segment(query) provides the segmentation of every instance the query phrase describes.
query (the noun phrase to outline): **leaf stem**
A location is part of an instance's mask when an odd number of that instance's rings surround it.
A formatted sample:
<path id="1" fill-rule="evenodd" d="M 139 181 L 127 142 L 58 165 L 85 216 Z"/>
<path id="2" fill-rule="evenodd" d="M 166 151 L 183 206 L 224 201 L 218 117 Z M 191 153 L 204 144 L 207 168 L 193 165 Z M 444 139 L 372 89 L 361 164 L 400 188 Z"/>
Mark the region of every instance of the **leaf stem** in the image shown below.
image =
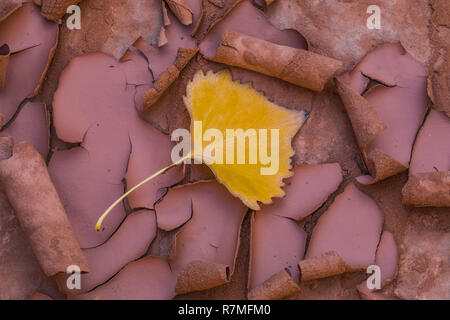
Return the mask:
<path id="1" fill-rule="evenodd" d="M 179 165 L 184 162 L 184 161 L 193 157 L 193 153 L 189 153 L 188 155 L 175 162 L 168 166 L 158 171 L 140 182 L 125 193 L 112 204 L 108 207 L 108 208 L 100 217 L 97 222 L 95 226 L 95 228 L 97 231 L 101 230 L 102 223 L 114 207 L 118 205 L 121 201 L 134 191 L 146 183 L 157 177 L 162 174 L 163 174 L 172 168 Z"/>

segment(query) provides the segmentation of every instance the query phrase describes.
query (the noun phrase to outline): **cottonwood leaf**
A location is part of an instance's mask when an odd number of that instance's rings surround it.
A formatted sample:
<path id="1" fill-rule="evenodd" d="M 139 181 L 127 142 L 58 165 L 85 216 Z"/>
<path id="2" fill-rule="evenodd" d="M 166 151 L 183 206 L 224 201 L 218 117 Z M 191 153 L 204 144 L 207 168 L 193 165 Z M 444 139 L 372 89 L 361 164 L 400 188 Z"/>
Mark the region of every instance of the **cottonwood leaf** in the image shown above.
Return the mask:
<path id="1" fill-rule="evenodd" d="M 201 121 L 203 134 L 209 129 L 218 129 L 223 135 L 223 164 L 217 161 L 217 147 L 211 154 L 217 162 L 211 163 L 207 163 L 220 183 L 224 184 L 231 193 L 242 200 L 250 209 L 259 210 L 259 202 L 267 204 L 272 202 L 272 197 L 284 197 L 283 179 L 291 176 L 291 158 L 294 154 L 291 144 L 292 139 L 305 120 L 305 113 L 284 108 L 269 101 L 264 95 L 253 88 L 250 83 L 242 84 L 232 80 L 229 70 L 225 70 L 215 73 L 210 71 L 205 74 L 201 71 L 197 72 L 187 87 L 187 95 L 183 98 L 191 117 L 191 126 L 192 142 L 199 138 L 194 129 L 194 121 Z M 228 153 L 233 151 L 227 146 L 226 137 L 226 129 L 241 129 L 245 131 L 254 129 L 257 133 L 257 151 L 251 146 L 248 138 L 245 144 L 245 164 L 237 164 L 237 158 L 238 149 L 234 148 L 234 163 L 228 162 L 226 158 Z M 263 136 L 260 129 L 267 129 L 267 154 L 279 159 L 278 170 L 273 174 L 262 174 L 270 165 L 261 161 L 259 143 Z M 279 136 L 278 153 L 276 145 L 272 143 L 272 129 L 278 129 Z M 249 156 L 251 152 L 257 153 L 257 163 L 249 164 Z M 207 146 L 216 143 L 216 137 L 209 142 L 204 142 L 203 155 Z M 194 147 L 194 154 L 198 150 Z"/>

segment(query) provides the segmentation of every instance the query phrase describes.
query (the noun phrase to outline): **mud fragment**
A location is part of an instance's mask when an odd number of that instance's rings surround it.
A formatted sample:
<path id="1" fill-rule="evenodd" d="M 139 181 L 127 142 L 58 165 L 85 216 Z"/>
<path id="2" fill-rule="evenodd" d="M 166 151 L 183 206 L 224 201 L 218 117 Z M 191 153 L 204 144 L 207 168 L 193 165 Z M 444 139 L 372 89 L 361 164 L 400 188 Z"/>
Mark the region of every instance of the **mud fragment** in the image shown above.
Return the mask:
<path id="1" fill-rule="evenodd" d="M 399 254 L 396 242 L 392 233 L 388 231 L 384 231 L 381 237 L 376 254 L 375 265 L 379 267 L 380 273 L 380 290 L 384 288 L 396 278 L 398 272 Z M 383 294 L 376 289 L 369 289 L 368 281 L 372 281 L 368 279 L 355 287 L 363 300 L 391 300 L 395 298 L 389 297 Z"/>
<path id="2" fill-rule="evenodd" d="M 412 157 L 408 181 L 402 190 L 403 202 L 406 205 L 421 207 L 427 207 L 431 206 L 440 207 L 450 207 L 450 119 L 442 112 L 431 110 L 416 140 Z"/>
<path id="3" fill-rule="evenodd" d="M 75 295 L 67 296 L 71 300 L 167 300 L 171 299 L 176 295 L 174 290 L 176 278 L 171 272 L 169 264 L 162 258 L 148 256 L 130 263 L 115 276 L 111 280 L 88 293 L 79 295 Z"/>
<path id="4" fill-rule="evenodd" d="M 450 72 L 450 65 L 448 61 L 450 61 L 450 40 L 448 35 L 448 31 L 450 27 L 450 7 L 448 1 L 442 0 L 430 0 L 430 8 L 432 9 L 431 24 L 430 29 L 431 37 L 434 47 L 433 55 L 430 63 L 431 65 L 431 70 L 428 82 L 428 92 L 433 104 L 433 108 L 438 111 L 444 112 L 450 118 L 450 92 L 448 76 Z"/>
<path id="5" fill-rule="evenodd" d="M 350 72 L 338 77 L 337 82 L 337 87 L 345 106 L 350 119 L 367 167 L 371 175 L 362 176 L 357 179 L 360 184 L 373 184 L 404 171 L 408 169 L 413 145 L 415 137 L 427 110 L 426 81 L 426 69 L 408 53 L 400 43 L 383 44 L 371 52 Z M 382 83 L 370 87 L 370 80 Z"/>
<path id="6" fill-rule="evenodd" d="M 26 141 L 32 144 L 41 155 L 43 159 L 46 159 L 49 151 L 50 125 L 49 117 L 45 105 L 41 103 L 29 102 L 22 107 L 17 116 L 11 124 L 0 132 L 0 137 L 12 137 L 16 143 Z"/>
<path id="7" fill-rule="evenodd" d="M 48 68 L 55 52 L 58 38 L 58 27 L 55 23 L 45 20 L 41 15 L 37 6 L 32 3 L 24 3 L 20 8 L 15 11 L 6 19 L 0 23 L 0 44 L 7 43 L 10 49 L 10 56 L 6 76 L 6 81 L 2 90 L 0 90 L 0 112 L 4 117 L 4 123 L 7 123 L 13 116 L 17 110 L 21 102 L 26 98 L 31 98 L 37 95 L 44 79 Z"/>
<path id="8" fill-rule="evenodd" d="M 66 14 L 67 9 L 69 6 L 78 4 L 81 0 L 41 0 L 40 2 L 42 15 L 47 19 L 51 20 L 56 21 L 61 18 Z"/>
<path id="9" fill-rule="evenodd" d="M 433 210 L 436 214 L 430 215 L 430 211 L 422 208 L 421 211 L 415 210 L 408 223 L 403 242 L 400 246 L 401 251 L 398 275 L 396 279 L 394 294 L 401 299 L 416 300 L 446 300 L 450 299 L 450 270 L 448 267 L 450 263 L 450 240 L 448 212 L 444 210 Z"/>
<path id="10" fill-rule="evenodd" d="M 222 285 L 230 281 L 229 268 L 227 265 L 219 264 L 212 262 L 195 260 L 188 263 L 183 270 L 179 273 L 175 290 L 176 294 L 185 294 L 190 292 L 199 291 Z"/>
<path id="11" fill-rule="evenodd" d="M 307 49 L 307 43 L 301 34 L 294 30 L 280 30 L 273 26 L 266 18 L 263 12 L 252 5 L 248 0 L 239 1 L 235 4 L 230 12 L 223 18 L 217 21 L 205 37 L 201 42 L 199 48 L 201 53 L 206 57 L 213 57 L 216 50 L 219 46 L 225 32 L 230 30 L 247 35 L 247 36 L 274 43 L 274 44 L 299 49 Z"/>
<path id="12" fill-rule="evenodd" d="M 147 111 L 163 94 L 178 77 L 181 72 L 195 55 L 197 51 L 196 41 L 190 36 L 192 30 L 192 26 L 183 26 L 178 19 L 174 18 L 172 12 L 166 12 L 166 20 L 170 21 L 170 25 L 165 28 L 165 35 L 167 38 L 167 43 L 161 47 L 149 46 L 143 39 L 139 39 L 133 46 L 144 54 L 148 62 L 148 67 L 154 80 L 151 88 L 144 92 L 143 98 L 144 102 L 144 107 L 142 111 Z"/>
<path id="13" fill-rule="evenodd" d="M 79 246 L 65 212 L 48 173 L 46 165 L 40 154 L 27 142 L 17 144 L 13 147 L 11 158 L 4 157 L 0 162 L 0 174 L 2 185 L 8 198 L 23 229 L 43 270 L 48 277 L 61 272 L 66 272 L 67 267 L 71 265 L 78 265 L 82 271 L 88 272 L 89 268 L 86 260 Z M 2 142 L 10 143 L 7 138 L 0 138 Z"/>

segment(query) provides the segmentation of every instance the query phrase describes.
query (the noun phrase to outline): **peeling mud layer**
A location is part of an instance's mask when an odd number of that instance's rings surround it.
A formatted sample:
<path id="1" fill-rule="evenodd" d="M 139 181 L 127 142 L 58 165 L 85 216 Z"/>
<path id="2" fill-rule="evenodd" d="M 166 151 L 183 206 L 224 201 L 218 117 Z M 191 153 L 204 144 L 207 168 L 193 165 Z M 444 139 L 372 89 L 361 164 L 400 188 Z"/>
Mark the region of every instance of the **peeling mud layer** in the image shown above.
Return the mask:
<path id="1" fill-rule="evenodd" d="M 450 299 L 450 0 L 363 0 L 359 1 L 297 0 L 254 1 L 246 0 L 2 0 L 0 10 L 0 299 L 61 299 L 286 299 L 293 300 L 338 299 L 354 300 L 417 299 Z M 288 109 L 291 114 L 303 114 L 297 133 L 285 145 L 295 152 L 287 166 L 291 172 L 280 186 L 284 195 L 251 210 L 213 168 L 205 164 L 177 165 L 135 191 L 113 208 L 98 231 L 94 228 L 100 215 L 119 197 L 148 176 L 172 164 L 171 153 L 177 142 L 170 138 L 175 129 L 192 129 L 192 101 L 185 98 L 195 74 L 216 74 L 225 69 L 237 87 L 250 89 L 268 105 Z M 67 288 L 68 265 L 79 265 L 81 288 Z M 374 265 L 380 267 L 380 289 L 367 287 L 367 268 Z M 369 28 L 371 16 L 374 4 L 380 9 L 380 29 Z M 80 29 L 69 28 L 78 10 L 65 12 L 71 4 L 80 7 Z M 267 186 L 253 185 L 251 177 L 246 177 L 246 191 L 271 189 Z M 224 94 L 222 101 L 229 101 L 227 93 L 219 88 L 215 95 Z M 205 119 L 222 119 L 226 116 L 206 114 Z M 260 113 L 260 119 L 270 119 L 273 114 Z M 236 114 L 244 116 L 250 109 L 241 108 Z"/>

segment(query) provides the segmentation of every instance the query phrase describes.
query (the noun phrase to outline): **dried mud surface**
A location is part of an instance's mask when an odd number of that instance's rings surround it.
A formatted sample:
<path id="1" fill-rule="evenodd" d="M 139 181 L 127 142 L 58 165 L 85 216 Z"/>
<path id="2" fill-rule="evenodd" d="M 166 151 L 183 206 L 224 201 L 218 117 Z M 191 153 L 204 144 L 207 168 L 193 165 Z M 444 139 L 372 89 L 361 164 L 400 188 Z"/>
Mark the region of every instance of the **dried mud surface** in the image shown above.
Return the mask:
<path id="1" fill-rule="evenodd" d="M 342 71 L 350 71 L 358 61 L 379 44 L 400 41 L 413 56 L 427 67 L 433 86 L 434 108 L 448 111 L 449 95 L 449 20 L 450 9 L 448 0 L 396 0 L 392 1 L 370 0 L 354 1 L 350 0 L 326 1 L 278 0 L 267 9 L 268 19 L 277 27 L 295 29 L 309 39 L 309 50 L 345 62 Z M 399 248 L 398 277 L 382 290 L 384 294 L 404 299 L 450 299 L 450 208 L 413 208 L 402 205 L 401 191 L 408 178 L 408 173 L 402 173 L 373 185 L 359 186 L 361 190 L 372 198 L 384 213 L 383 230 L 392 233 Z M 357 177 L 368 173 L 349 120 L 339 96 L 330 87 L 320 93 L 314 93 L 274 78 L 231 67 L 233 78 L 252 82 L 255 89 L 264 93 L 268 99 L 288 108 L 309 111 L 309 118 L 292 142 L 295 152 L 294 164 L 340 163 L 343 174 L 343 183 L 319 209 L 298 224 L 307 233 L 306 246 L 310 241 L 312 232 L 319 219 L 328 209 L 338 194 L 342 193 L 347 185 Z M 115 4 L 107 0 L 84 0 L 80 3 L 82 15 L 82 29 L 72 31 L 60 25 L 59 41 L 56 52 L 39 94 L 32 101 L 44 103 L 51 115 L 53 95 L 57 88 L 60 75 L 74 57 L 88 53 L 100 51 L 113 23 L 108 13 Z M 0 207 L 10 214 L 1 218 L 0 244 L 7 247 L 6 255 L 16 255 L 17 266 L 11 272 L 18 279 L 13 290 L 6 294 L 0 293 L 0 299 L 28 298 L 37 290 L 56 299 L 64 297 L 57 290 L 55 282 L 44 276 L 11 211 L 8 200 L 0 194 Z M 179 78 L 171 85 L 147 114 L 145 120 L 165 135 L 179 127 L 189 128 L 190 119 L 182 100 L 187 83 L 197 70 L 221 70 L 224 66 L 204 59 L 198 54 L 189 62 Z M 250 225 L 251 215 L 247 215 L 243 221 L 234 272 L 230 282 L 215 288 L 177 296 L 176 299 L 247 299 L 247 290 L 250 246 Z M 365 272 L 360 271 L 327 278 L 300 283 L 300 290 L 286 299 L 360 299 L 356 286 L 366 278 Z M 169 249 L 176 233 L 159 230 L 146 254 L 169 256 Z M 199 26 L 196 37 L 202 38 L 213 21 L 224 15 L 235 1 L 224 0 L 222 6 L 214 5 L 212 1 L 204 0 L 215 11 Z M 382 7 L 382 29 L 378 31 L 366 29 L 366 8 L 373 3 Z M 208 167 L 187 168 L 185 182 L 204 180 L 213 177 Z M 51 123 L 51 148 L 46 161 L 51 159 L 54 150 L 71 147 L 56 137 L 55 130 Z"/>

